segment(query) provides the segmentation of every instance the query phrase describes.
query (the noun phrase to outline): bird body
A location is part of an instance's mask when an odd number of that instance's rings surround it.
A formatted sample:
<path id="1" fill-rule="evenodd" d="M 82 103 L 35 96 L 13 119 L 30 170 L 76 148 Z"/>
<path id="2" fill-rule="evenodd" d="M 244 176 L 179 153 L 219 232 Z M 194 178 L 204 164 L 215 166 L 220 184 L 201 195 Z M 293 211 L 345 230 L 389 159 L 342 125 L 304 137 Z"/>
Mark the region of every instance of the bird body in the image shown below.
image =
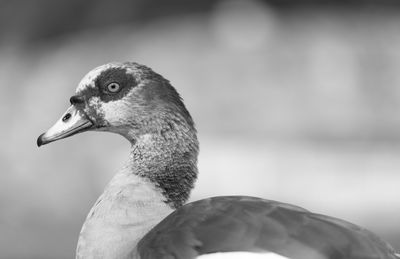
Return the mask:
<path id="1" fill-rule="evenodd" d="M 199 254 L 206 254 L 218 252 L 243 251 L 260 253 L 271 252 L 290 258 L 302 259 L 351 258 L 397 258 L 387 253 L 392 249 L 388 245 L 370 232 L 355 225 L 339 219 L 313 213 L 299 207 L 288 204 L 253 197 L 237 196 L 221 196 L 192 202 L 175 211 L 149 232 L 139 243 L 138 247 L 142 258 L 164 258 L 164 256 L 174 254 L 176 258 L 194 258 Z"/>
<path id="2" fill-rule="evenodd" d="M 143 178 L 124 170 L 115 175 L 95 204 L 90 211 L 82 227 L 77 248 L 77 258 L 129 258 L 128 255 L 132 253 L 135 244 L 161 220 L 174 210 L 164 202 L 164 197 L 154 185 Z"/>
<path id="3" fill-rule="evenodd" d="M 114 62 L 95 68 L 82 79 L 74 96 L 70 98 L 71 106 L 56 124 L 38 138 L 38 146 L 86 131 L 106 131 L 120 134 L 131 143 L 131 149 L 126 163 L 113 178 L 90 211 L 83 225 L 78 242 L 76 258 L 138 259 L 169 258 L 181 259 L 230 257 L 255 255 L 263 258 L 322 259 L 398 259 L 392 247 L 369 231 L 345 221 L 313 213 L 299 207 L 283 203 L 253 197 L 237 196 L 214 197 L 186 204 L 197 177 L 198 142 L 194 124 L 179 95 L 167 80 L 147 67 L 133 62 L 121 63 Z"/>

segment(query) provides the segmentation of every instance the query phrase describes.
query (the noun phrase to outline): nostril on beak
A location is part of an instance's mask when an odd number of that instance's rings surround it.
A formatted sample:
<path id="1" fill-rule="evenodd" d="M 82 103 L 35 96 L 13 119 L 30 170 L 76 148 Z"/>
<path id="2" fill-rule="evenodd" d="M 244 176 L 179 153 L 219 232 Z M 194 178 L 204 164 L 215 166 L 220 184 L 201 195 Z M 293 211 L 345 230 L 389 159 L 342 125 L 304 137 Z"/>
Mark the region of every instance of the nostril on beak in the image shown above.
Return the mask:
<path id="1" fill-rule="evenodd" d="M 71 118 L 71 114 L 69 113 L 65 114 L 65 115 L 62 119 L 63 122 L 65 122 Z"/>
<path id="2" fill-rule="evenodd" d="M 72 105 L 76 104 L 80 104 L 84 103 L 84 98 L 83 96 L 75 95 L 70 98 L 70 102 Z"/>

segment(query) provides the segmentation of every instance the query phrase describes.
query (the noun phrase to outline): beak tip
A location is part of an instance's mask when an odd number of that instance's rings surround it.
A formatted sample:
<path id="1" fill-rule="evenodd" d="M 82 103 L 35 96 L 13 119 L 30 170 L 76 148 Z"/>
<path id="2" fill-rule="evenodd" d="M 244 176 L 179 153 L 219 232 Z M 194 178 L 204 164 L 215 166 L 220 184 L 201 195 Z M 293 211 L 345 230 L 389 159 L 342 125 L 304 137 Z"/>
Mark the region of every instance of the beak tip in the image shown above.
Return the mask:
<path id="1" fill-rule="evenodd" d="M 46 144 L 43 138 L 43 135 L 46 133 L 44 133 L 40 135 L 37 140 L 37 146 L 39 147 L 45 144 Z"/>

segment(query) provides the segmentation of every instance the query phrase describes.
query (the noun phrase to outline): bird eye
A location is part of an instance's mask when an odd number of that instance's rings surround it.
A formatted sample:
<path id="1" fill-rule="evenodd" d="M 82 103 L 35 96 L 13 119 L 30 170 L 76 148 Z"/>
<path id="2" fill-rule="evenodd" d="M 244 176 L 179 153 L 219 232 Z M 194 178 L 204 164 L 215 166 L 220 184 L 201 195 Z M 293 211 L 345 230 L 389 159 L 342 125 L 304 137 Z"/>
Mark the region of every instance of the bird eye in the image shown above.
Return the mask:
<path id="1" fill-rule="evenodd" d="M 117 93 L 120 89 L 121 88 L 119 84 L 114 82 L 107 85 L 107 90 L 112 93 Z"/>

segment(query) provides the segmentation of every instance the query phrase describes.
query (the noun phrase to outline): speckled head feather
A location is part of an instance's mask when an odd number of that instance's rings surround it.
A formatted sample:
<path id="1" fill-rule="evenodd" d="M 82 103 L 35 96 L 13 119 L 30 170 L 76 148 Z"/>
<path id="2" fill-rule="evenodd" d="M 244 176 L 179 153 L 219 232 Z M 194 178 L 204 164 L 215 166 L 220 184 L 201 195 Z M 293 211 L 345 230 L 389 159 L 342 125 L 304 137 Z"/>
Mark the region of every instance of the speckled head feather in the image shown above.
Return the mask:
<path id="1" fill-rule="evenodd" d="M 84 98 L 86 106 L 85 112 L 91 120 L 95 122 L 97 128 L 101 130 L 113 131 L 122 134 L 130 140 L 136 136 L 153 130 L 154 120 L 164 120 L 177 116 L 192 130 L 194 130 L 194 123 L 189 113 L 185 107 L 180 96 L 167 80 L 147 67 L 133 62 L 119 63 L 114 62 L 96 68 L 89 72 L 81 81 L 75 94 Z M 118 84 L 120 88 L 117 92 L 110 92 L 108 88 L 109 84 Z M 129 128 L 129 132 L 125 131 Z"/>
<path id="2" fill-rule="evenodd" d="M 73 98 L 77 100 L 84 100 L 79 103 L 74 103 L 88 118 L 93 124 L 92 129 L 117 133 L 128 139 L 134 147 L 131 155 L 134 162 L 131 166 L 134 173 L 147 178 L 156 183 L 166 197 L 166 201 L 174 207 L 180 206 L 188 199 L 190 191 L 193 187 L 197 174 L 197 167 L 198 144 L 194 123 L 181 98 L 175 88 L 171 86 L 170 82 L 147 67 L 133 62 L 121 63 L 114 62 L 96 68 L 89 72 L 81 81 Z"/>

